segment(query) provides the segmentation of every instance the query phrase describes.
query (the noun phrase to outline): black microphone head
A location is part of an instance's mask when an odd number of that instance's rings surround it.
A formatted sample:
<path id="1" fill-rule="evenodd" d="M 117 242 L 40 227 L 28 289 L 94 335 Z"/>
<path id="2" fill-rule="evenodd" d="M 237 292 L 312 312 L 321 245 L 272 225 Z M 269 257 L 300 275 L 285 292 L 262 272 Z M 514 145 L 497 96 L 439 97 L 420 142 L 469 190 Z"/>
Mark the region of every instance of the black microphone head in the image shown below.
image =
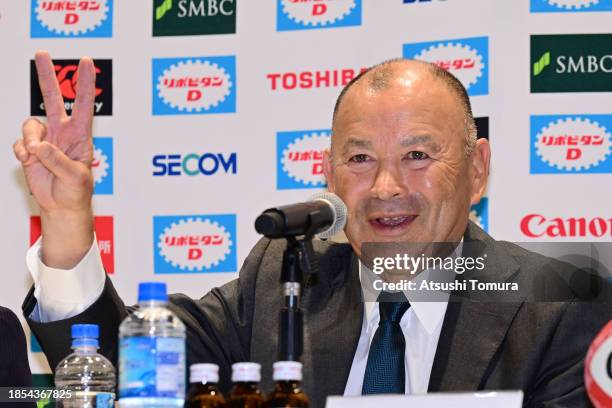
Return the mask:
<path id="1" fill-rule="evenodd" d="M 285 221 L 283 215 L 276 211 L 272 210 L 268 210 L 257 217 L 255 224 L 255 228 L 258 233 L 270 238 L 279 238 L 283 236 Z"/>
<path id="2" fill-rule="evenodd" d="M 347 209 L 341 199 L 334 194 L 325 192 L 315 195 L 307 202 L 281 206 L 265 210 L 255 221 L 255 228 L 257 232 L 269 238 L 297 237 L 303 235 L 311 237 L 315 235 L 321 238 L 331 237 L 343 229 L 346 221 Z"/>

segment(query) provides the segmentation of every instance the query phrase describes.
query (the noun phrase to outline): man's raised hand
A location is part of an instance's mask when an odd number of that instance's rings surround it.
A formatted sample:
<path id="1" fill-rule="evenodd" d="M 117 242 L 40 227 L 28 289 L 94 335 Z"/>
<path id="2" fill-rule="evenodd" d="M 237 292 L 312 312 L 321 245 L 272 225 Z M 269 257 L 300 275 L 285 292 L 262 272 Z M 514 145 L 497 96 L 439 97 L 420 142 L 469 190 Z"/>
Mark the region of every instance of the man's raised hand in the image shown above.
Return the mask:
<path id="1" fill-rule="evenodd" d="M 28 186 L 34 198 L 40 207 L 43 237 L 43 260 L 47 265 L 62 268 L 70 268 L 76 264 L 91 245 L 93 237 L 93 217 L 91 207 L 91 199 L 93 191 L 93 176 L 91 170 L 93 155 L 92 132 L 93 110 L 95 95 L 95 68 L 92 60 L 87 57 L 81 58 L 77 72 L 76 97 L 71 117 L 67 116 L 64 107 L 64 103 L 51 58 L 46 51 L 36 52 L 35 60 L 47 118 L 46 124 L 32 117 L 23 123 L 23 137 L 15 142 L 13 147 L 15 155 L 22 164 Z"/>

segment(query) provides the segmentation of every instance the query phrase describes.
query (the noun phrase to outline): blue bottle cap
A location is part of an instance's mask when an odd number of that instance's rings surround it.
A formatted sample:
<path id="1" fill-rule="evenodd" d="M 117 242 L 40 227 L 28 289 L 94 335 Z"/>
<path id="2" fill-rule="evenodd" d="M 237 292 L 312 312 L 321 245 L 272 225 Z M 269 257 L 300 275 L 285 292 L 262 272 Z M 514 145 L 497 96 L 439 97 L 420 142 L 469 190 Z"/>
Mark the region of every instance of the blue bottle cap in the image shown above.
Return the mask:
<path id="1" fill-rule="evenodd" d="M 96 324 L 73 324 L 71 330 L 72 338 L 99 338 L 99 326 Z"/>
<path id="2" fill-rule="evenodd" d="M 98 347 L 99 330 L 99 326 L 95 324 L 75 324 L 71 326 L 72 343 L 72 347 Z"/>
<path id="3" fill-rule="evenodd" d="M 167 301 L 168 297 L 166 284 L 161 282 L 145 282 L 139 284 L 138 299 L 139 302 L 144 301 L 149 301 L 153 300 L 162 301 Z"/>

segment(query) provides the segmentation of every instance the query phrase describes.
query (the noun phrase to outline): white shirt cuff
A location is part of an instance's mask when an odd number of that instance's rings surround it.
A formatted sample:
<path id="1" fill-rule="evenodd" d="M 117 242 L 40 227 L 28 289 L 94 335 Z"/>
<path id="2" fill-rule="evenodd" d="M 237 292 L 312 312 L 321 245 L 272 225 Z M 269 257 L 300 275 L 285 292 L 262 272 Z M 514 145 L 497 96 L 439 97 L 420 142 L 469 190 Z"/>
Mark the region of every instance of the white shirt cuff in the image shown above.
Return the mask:
<path id="1" fill-rule="evenodd" d="M 95 236 L 92 245 L 88 252 L 74 268 L 68 270 L 52 268 L 44 265 L 40 257 L 41 238 L 27 251 L 26 262 L 34 283 L 34 295 L 37 300 L 37 305 L 29 317 L 34 320 L 43 323 L 70 318 L 81 313 L 94 303 L 100 296 L 104 288 L 106 276 L 99 251 Z"/>

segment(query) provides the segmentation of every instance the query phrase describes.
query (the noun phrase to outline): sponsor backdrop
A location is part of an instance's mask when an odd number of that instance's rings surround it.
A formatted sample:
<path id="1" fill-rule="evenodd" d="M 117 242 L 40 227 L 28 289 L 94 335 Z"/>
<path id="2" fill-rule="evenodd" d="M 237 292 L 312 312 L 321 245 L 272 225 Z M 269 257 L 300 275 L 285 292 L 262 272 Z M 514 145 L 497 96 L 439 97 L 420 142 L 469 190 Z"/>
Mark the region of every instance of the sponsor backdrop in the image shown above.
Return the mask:
<path id="1" fill-rule="evenodd" d="M 481 137 L 489 138 L 493 150 L 491 183 L 486 198 L 472 208 L 471 217 L 496 238 L 517 241 L 612 240 L 612 156 L 612 35 L 610 31 L 612 0 L 250 0 L 0 0 L 0 38 L 4 39 L 0 123 L 4 147 L 0 149 L 3 232 L 0 236 L 4 264 L 0 303 L 17 310 L 31 283 L 25 267 L 25 251 L 40 235 L 40 220 L 10 146 L 20 135 L 22 121 L 29 116 L 44 116 L 45 110 L 32 61 L 35 49 L 48 49 L 55 58 L 55 68 L 68 113 L 75 99 L 76 65 L 82 54 L 94 57 L 97 73 L 94 131 L 94 160 L 96 229 L 104 264 L 127 304 L 135 301 L 138 281 L 157 280 L 168 282 L 170 290 L 198 297 L 233 278 L 258 237 L 252 225 L 257 214 L 270 206 L 301 201 L 326 187 L 322 172 L 322 151 L 329 146 L 332 108 L 340 89 L 363 69 L 388 58 L 403 57 L 432 61 L 455 74 L 469 90 Z M 35 341 L 28 335 L 33 372 L 48 373 L 49 368 Z"/>

